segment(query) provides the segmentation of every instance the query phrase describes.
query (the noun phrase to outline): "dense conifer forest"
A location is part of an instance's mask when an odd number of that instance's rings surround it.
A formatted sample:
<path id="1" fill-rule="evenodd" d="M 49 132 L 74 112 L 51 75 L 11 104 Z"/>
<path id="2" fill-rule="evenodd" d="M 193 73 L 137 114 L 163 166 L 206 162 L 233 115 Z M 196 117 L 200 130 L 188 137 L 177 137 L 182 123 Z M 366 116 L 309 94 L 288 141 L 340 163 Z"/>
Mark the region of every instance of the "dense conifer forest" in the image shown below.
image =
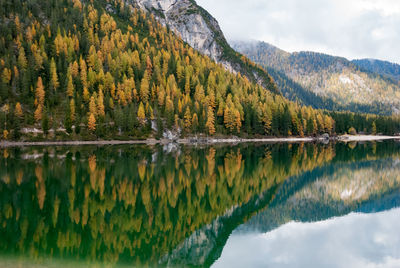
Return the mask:
<path id="1" fill-rule="evenodd" d="M 10 1 L 0 0 L 0 128 L 2 139 L 38 139 L 122 139 L 161 138 L 167 129 L 185 136 L 201 134 L 214 135 L 234 135 L 250 137 L 257 135 L 276 136 L 310 136 L 325 133 L 331 134 L 349 132 L 352 127 L 357 132 L 394 134 L 399 132 L 399 118 L 332 112 L 313 109 L 288 100 L 283 96 L 250 82 L 246 77 L 226 71 L 223 66 L 200 54 L 185 43 L 167 28 L 158 23 L 152 14 L 146 13 L 127 5 L 122 0 L 108 1 L 53 0 L 47 1 L 32 0 L 28 1 L 16 0 Z"/>
<path id="2" fill-rule="evenodd" d="M 325 109 L 338 111 L 349 111 L 359 113 L 370 113 L 382 115 L 399 114 L 400 90 L 398 79 L 400 69 L 398 65 L 376 60 L 356 60 L 350 61 L 345 58 L 312 52 L 299 52 L 289 53 L 264 42 L 233 42 L 233 47 L 238 51 L 245 54 L 252 60 L 266 68 L 275 81 L 284 96 L 293 101 L 297 101 L 305 105 L 309 105 L 317 109 Z"/>

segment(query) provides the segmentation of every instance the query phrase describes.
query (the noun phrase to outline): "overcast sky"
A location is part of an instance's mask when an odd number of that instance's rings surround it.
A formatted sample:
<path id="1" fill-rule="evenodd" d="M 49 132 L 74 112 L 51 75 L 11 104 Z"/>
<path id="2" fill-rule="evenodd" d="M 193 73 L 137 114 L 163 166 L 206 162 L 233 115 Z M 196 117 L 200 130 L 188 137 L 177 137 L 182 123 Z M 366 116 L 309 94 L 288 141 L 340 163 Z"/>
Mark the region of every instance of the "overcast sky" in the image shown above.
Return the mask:
<path id="1" fill-rule="evenodd" d="M 207 10 L 218 20 L 223 31 L 228 40 L 244 40 L 251 39 L 264 41 L 290 52 L 304 50 L 320 52 L 346 57 L 350 59 L 359 58 L 375 58 L 400 63 L 400 0 L 245 0 L 197 0 L 198 4 Z"/>

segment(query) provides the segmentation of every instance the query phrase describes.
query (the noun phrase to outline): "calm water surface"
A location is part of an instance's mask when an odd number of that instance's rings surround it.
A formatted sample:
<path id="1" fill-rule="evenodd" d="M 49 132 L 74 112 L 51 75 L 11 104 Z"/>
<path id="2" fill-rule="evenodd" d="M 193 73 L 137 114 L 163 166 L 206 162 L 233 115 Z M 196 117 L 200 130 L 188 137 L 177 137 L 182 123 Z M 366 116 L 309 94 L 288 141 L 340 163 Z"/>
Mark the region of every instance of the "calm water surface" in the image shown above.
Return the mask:
<path id="1" fill-rule="evenodd" d="M 219 146 L 131 146 L 37 147 L 0 149 L 0 267 L 152 267 L 156 266 L 225 267 L 400 267 L 400 143 L 396 142 L 381 142 L 360 144 L 290 144 Z"/>

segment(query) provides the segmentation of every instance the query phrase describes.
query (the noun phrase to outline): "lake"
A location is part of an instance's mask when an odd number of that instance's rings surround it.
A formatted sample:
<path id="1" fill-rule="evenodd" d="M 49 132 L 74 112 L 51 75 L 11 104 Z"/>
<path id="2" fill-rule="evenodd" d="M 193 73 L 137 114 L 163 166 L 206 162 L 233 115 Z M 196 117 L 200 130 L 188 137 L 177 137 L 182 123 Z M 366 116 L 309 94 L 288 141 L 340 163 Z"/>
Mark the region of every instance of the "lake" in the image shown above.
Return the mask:
<path id="1" fill-rule="evenodd" d="M 159 145 L 77 146 L 0 148 L 0 267 L 151 267 L 158 266 L 183 267 L 400 267 L 400 257 L 400 142 L 386 141 L 376 143 L 282 144 L 196 145 Z"/>

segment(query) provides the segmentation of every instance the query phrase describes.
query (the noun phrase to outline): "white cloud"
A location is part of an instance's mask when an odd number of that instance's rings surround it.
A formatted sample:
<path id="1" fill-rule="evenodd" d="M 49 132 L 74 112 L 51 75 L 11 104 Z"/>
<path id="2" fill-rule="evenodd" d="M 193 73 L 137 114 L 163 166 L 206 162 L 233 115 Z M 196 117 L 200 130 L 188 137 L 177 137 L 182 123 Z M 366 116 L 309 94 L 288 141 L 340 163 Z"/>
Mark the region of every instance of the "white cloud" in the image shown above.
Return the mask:
<path id="1" fill-rule="evenodd" d="M 268 233 L 263 234 L 251 233 L 247 234 L 239 233 L 233 233 L 228 240 L 219 259 L 214 263 L 214 267 L 356 267 L 380 267 L 400 267 L 400 231 L 397 224 L 400 219 L 400 208 L 385 212 L 373 214 L 353 214 L 320 222 L 308 223 L 290 222 Z"/>
<path id="2" fill-rule="evenodd" d="M 198 4 L 208 10 L 220 23 L 222 29 L 228 39 L 252 39 L 265 41 L 289 51 L 310 50 L 351 58 L 377 58 L 400 63 L 400 49 L 398 49 L 400 42 L 400 1 L 395 0 L 281 0 L 198 0 Z"/>

